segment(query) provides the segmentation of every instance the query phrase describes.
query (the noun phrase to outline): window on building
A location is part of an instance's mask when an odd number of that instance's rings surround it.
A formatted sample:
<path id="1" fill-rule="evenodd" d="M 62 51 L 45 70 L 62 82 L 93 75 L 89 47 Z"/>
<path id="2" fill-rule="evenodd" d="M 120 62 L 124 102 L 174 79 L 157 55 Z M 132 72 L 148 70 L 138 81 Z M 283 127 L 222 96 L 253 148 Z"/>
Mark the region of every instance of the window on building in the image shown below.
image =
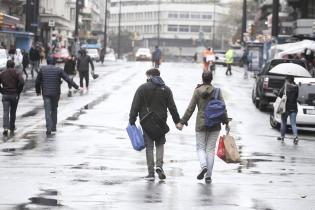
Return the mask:
<path id="1" fill-rule="evenodd" d="M 208 20 L 212 18 L 212 15 L 209 13 L 204 13 L 206 14 L 202 14 L 202 19 L 207 19 Z"/>
<path id="2" fill-rule="evenodd" d="M 70 20 L 73 21 L 75 20 L 75 16 L 76 15 L 75 11 L 76 13 L 75 8 L 71 8 L 70 11 Z"/>
<path id="3" fill-rule="evenodd" d="M 168 25 L 168 31 L 171 32 L 177 32 L 178 30 L 178 25 Z"/>
<path id="4" fill-rule="evenodd" d="M 193 32 L 200 32 L 200 26 L 190 26 L 190 31 Z"/>
<path id="5" fill-rule="evenodd" d="M 169 12 L 168 14 L 168 18 L 178 18 L 178 13 L 176 12 Z"/>
<path id="6" fill-rule="evenodd" d="M 200 13 L 191 13 L 191 19 L 200 19 Z"/>
<path id="7" fill-rule="evenodd" d="M 189 32 L 189 26 L 187 25 L 180 25 L 179 28 L 179 32 Z"/>
<path id="8" fill-rule="evenodd" d="M 202 26 L 202 32 L 209 33 L 211 32 L 211 26 Z"/>
<path id="9" fill-rule="evenodd" d="M 308 0 L 307 11 L 307 15 L 308 17 L 306 18 L 315 18 L 315 2 L 311 0 L 309 2 Z"/>
<path id="10" fill-rule="evenodd" d="M 189 13 L 187 12 L 183 12 L 181 13 L 180 14 L 180 18 L 183 19 L 189 19 Z"/>

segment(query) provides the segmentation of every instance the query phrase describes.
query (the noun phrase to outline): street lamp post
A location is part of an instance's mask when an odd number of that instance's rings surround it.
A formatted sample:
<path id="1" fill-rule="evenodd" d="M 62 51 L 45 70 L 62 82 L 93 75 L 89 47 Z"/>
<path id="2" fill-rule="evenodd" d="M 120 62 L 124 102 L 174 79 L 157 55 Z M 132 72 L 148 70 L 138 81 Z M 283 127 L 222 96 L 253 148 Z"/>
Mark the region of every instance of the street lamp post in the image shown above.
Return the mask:
<path id="1" fill-rule="evenodd" d="M 273 5 L 272 22 L 272 36 L 276 38 L 278 37 L 279 27 L 279 0 L 273 0 Z"/>
<path id="2" fill-rule="evenodd" d="M 79 13 L 80 9 L 79 2 L 81 0 L 76 0 L 76 8 L 75 23 L 75 28 L 74 35 L 75 41 L 77 44 L 79 35 L 78 33 L 79 21 Z"/>
<path id="3" fill-rule="evenodd" d="M 121 43 L 121 0 L 119 2 L 119 9 L 118 20 L 119 18 L 118 23 L 118 49 L 117 53 L 118 55 L 118 59 L 122 58 L 121 57 L 121 53 L 120 49 L 121 45 L 120 47 Z"/>
<path id="4" fill-rule="evenodd" d="M 247 27 L 247 0 L 243 0 L 243 10 L 242 25 L 241 39 L 241 43 L 244 43 L 244 33 L 246 33 Z"/>
<path id="5" fill-rule="evenodd" d="M 105 0 L 105 16 L 104 31 L 104 47 L 105 53 L 106 55 L 107 41 L 107 4 L 108 0 Z"/>
<path id="6" fill-rule="evenodd" d="M 212 47 L 214 50 L 215 40 L 215 29 L 216 15 L 216 0 L 213 0 L 213 20 L 212 35 Z"/>
<path id="7" fill-rule="evenodd" d="M 160 44 L 160 8 L 161 0 L 158 0 L 158 18 L 157 33 L 157 46 L 161 45 Z"/>

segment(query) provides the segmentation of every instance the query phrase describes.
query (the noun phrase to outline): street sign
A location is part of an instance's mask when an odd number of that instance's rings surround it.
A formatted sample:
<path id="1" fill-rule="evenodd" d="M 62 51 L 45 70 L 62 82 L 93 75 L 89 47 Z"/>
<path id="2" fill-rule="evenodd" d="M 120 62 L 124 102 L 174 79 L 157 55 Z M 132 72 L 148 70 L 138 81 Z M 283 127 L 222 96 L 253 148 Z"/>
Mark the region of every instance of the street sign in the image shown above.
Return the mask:
<path id="1" fill-rule="evenodd" d="M 53 19 L 49 19 L 48 26 L 51 27 L 55 27 L 55 21 Z"/>
<path id="2" fill-rule="evenodd" d="M 38 27 L 38 23 L 31 23 L 30 25 L 33 27 Z"/>

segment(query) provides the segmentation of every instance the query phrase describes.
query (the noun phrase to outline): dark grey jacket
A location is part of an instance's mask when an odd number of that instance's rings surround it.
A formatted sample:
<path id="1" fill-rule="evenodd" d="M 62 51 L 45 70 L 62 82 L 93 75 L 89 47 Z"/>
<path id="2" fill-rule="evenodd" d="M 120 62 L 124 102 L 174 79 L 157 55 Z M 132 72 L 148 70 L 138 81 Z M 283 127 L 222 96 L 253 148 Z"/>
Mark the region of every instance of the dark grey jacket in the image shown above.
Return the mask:
<path id="1" fill-rule="evenodd" d="M 150 111 L 152 111 L 159 115 L 166 123 L 167 119 L 167 109 L 169 110 L 172 116 L 174 123 L 177 124 L 180 120 L 178 112 L 173 97 L 171 89 L 165 85 L 163 80 L 159 77 L 154 77 L 146 83 L 140 86 L 136 92 L 133 100 L 129 116 L 129 120 L 130 124 L 134 124 L 138 115 L 141 120 L 148 112 L 147 109 L 147 104 Z"/>
<path id="2" fill-rule="evenodd" d="M 83 55 L 85 56 L 80 56 L 77 61 L 77 68 L 78 72 L 88 72 L 89 70 L 89 66 L 90 64 L 92 69 L 94 72 L 94 65 L 92 60 L 90 56 L 88 55 Z"/>
<path id="3" fill-rule="evenodd" d="M 43 66 L 40 70 L 36 79 L 36 94 L 40 94 L 42 90 L 42 96 L 56 96 L 60 95 L 61 91 L 60 88 L 61 82 L 61 78 L 65 80 L 67 83 L 72 85 L 75 89 L 79 88 L 77 84 L 72 81 L 68 76 L 61 68 L 53 66 L 54 65 L 46 65 L 48 66 Z"/>

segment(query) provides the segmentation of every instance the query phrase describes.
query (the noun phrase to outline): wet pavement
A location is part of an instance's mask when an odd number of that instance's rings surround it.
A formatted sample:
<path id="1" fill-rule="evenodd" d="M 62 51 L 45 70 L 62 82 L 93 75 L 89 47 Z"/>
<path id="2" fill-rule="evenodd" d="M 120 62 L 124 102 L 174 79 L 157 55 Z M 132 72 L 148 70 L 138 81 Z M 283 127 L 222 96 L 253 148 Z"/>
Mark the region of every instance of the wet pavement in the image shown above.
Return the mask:
<path id="1" fill-rule="evenodd" d="M 21 98 L 19 106 L 17 124 L 18 129 L 15 137 L 6 139 L 0 138 L 0 209 L 17 209 L 21 210 L 32 209 L 223 209 L 315 209 L 315 183 L 313 179 L 315 172 L 315 159 L 314 155 L 315 133 L 309 132 L 301 132 L 299 145 L 294 145 L 291 138 L 282 143 L 276 140 L 279 132 L 269 126 L 269 114 L 256 109 L 251 100 L 252 79 L 246 80 L 242 79 L 242 69 L 235 67 L 233 76 L 226 77 L 224 67 L 218 67 L 214 77 L 214 85 L 222 88 L 229 114 L 232 119 L 232 135 L 236 138 L 242 160 L 240 164 L 227 164 L 216 157 L 212 185 L 207 185 L 195 178 L 200 168 L 195 150 L 195 138 L 194 134 L 195 114 L 182 132 L 176 130 L 170 116 L 168 123 L 171 129 L 167 137 L 167 143 L 165 147 L 165 163 L 164 167 L 167 177 L 166 181 L 145 182 L 142 177 L 146 175 L 145 153 L 133 151 L 125 130 L 132 98 L 136 88 L 146 80 L 144 73 L 150 66 L 150 62 L 118 62 L 96 67 L 100 78 L 92 82 L 89 91 L 79 92 L 68 98 L 66 84 L 63 84 L 63 93 L 60 100 L 57 133 L 48 139 L 45 135 L 44 113 L 42 107 L 42 98 L 35 96 L 34 90 L 28 89 Z M 179 63 L 164 63 L 161 67 L 162 76 L 168 86 L 172 88 L 175 100 L 181 115 L 185 110 L 196 85 L 201 81 L 201 64 Z"/>

